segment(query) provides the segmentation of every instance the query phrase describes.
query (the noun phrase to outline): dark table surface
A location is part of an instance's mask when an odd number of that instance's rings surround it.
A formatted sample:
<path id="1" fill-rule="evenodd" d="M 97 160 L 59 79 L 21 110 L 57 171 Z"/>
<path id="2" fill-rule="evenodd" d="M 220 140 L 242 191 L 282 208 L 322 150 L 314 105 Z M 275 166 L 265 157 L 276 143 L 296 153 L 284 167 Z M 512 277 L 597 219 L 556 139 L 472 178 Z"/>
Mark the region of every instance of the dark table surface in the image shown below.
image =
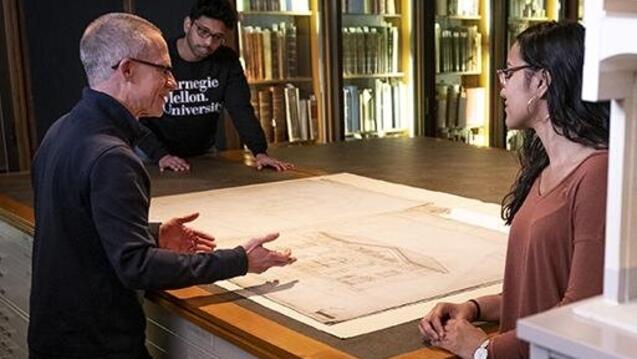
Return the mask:
<path id="1" fill-rule="evenodd" d="M 310 174 L 328 174 L 345 172 L 412 186 L 450 193 L 498 204 L 508 191 L 518 169 L 517 155 L 511 152 L 493 148 L 478 148 L 468 145 L 429 138 L 414 138 L 384 139 L 333 143 L 324 145 L 276 147 L 269 150 L 271 156 L 294 163 L 300 171 Z M 220 164 L 229 158 L 239 160 L 241 153 L 234 152 L 220 155 L 210 155 L 191 159 L 193 169 L 188 173 L 159 172 L 155 166 L 150 166 L 149 171 L 153 179 L 153 195 L 161 195 L 274 181 L 297 178 L 297 172 L 277 173 L 271 170 L 255 171 L 238 162 Z"/>

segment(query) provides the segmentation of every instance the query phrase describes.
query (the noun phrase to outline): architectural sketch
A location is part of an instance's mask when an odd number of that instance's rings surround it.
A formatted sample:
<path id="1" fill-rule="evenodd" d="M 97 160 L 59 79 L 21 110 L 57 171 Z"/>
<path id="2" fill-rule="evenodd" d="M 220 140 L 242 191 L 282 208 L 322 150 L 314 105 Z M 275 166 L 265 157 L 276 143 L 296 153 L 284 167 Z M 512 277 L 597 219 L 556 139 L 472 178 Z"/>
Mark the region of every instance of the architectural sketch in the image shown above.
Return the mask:
<path id="1" fill-rule="evenodd" d="M 215 235 L 219 247 L 230 247 L 241 244 L 249 237 L 271 232 L 281 232 L 280 238 L 269 246 L 273 248 L 290 248 L 298 262 L 283 268 L 274 268 L 260 275 L 252 274 L 230 280 L 243 291 L 257 295 L 328 327 L 398 308 L 435 300 L 500 283 L 503 273 L 506 242 L 506 235 L 500 231 L 452 219 L 455 209 L 486 216 L 497 215 L 497 207 L 469 199 L 407 187 L 347 174 L 336 175 L 167 197 L 155 199 L 151 208 L 151 219 L 159 220 L 196 210 L 202 214 L 194 225 Z"/>

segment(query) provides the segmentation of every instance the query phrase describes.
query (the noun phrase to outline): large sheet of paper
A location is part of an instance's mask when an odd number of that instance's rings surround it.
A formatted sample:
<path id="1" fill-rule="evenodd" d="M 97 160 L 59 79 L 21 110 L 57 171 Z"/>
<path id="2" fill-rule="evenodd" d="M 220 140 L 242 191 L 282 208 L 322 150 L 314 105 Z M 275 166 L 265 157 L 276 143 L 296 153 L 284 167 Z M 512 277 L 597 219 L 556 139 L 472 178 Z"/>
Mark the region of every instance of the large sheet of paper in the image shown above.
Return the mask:
<path id="1" fill-rule="evenodd" d="M 232 247 L 243 243 L 249 238 L 271 232 L 280 232 L 282 237 L 268 246 L 274 248 L 291 248 L 298 262 L 283 268 L 274 268 L 260 275 L 251 274 L 215 284 L 239 293 L 263 305 L 341 338 L 346 338 L 403 323 L 420 317 L 436 302 L 442 300 L 464 300 L 478 295 L 499 293 L 503 273 L 507 231 L 499 218 L 499 206 L 456 196 L 371 179 L 350 174 L 333 175 L 157 198 L 152 201 L 151 219 L 159 221 L 198 210 L 202 214 L 193 226 L 214 234 L 219 248 Z"/>

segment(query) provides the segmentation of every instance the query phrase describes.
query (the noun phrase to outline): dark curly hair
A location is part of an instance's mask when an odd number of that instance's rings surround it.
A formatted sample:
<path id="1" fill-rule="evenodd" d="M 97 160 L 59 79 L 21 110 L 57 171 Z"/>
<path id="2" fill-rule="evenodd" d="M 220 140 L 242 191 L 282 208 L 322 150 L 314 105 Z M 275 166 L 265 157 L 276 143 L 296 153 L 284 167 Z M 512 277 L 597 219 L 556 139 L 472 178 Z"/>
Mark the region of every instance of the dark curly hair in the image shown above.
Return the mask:
<path id="1" fill-rule="evenodd" d="M 196 1 L 191 10 L 190 15 L 190 19 L 195 20 L 202 16 L 204 16 L 224 22 L 223 23 L 228 29 L 232 29 L 236 26 L 238 19 L 237 13 L 233 6 L 226 0 L 196 0 Z"/>
<path id="2" fill-rule="evenodd" d="M 585 28 L 581 25 L 573 22 L 545 22 L 530 27 L 517 36 L 516 41 L 519 46 L 522 59 L 536 69 L 543 69 L 550 74 L 551 80 L 548 90 L 544 97 L 547 101 L 550 118 L 554 130 L 571 141 L 597 149 L 608 148 L 609 130 L 609 102 L 586 102 L 581 99 Z M 515 215 L 522 205 L 534 182 L 541 172 L 549 163 L 549 158 L 541 141 L 533 129 L 524 129 L 523 134 L 523 144 L 519 152 L 521 168 L 517 178 L 510 191 L 503 199 L 501 214 L 507 224 L 511 224 Z"/>

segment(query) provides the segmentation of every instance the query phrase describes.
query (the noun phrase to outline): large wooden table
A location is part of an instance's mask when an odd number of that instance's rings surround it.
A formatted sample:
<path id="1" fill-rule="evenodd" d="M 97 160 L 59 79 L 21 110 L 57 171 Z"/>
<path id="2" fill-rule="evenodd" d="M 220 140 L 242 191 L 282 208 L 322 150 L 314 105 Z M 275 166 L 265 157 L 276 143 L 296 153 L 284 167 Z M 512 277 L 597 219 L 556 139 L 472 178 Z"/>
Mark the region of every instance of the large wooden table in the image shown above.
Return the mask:
<path id="1" fill-rule="evenodd" d="M 346 172 L 402 184 L 498 203 L 508 191 L 518 168 L 516 155 L 500 149 L 480 149 L 462 144 L 426 138 L 373 140 L 309 146 L 292 146 L 273 148 L 269 151 L 272 156 L 294 162 L 298 166 L 295 171 L 280 173 L 268 170 L 257 171 L 245 165 L 243 151 L 228 152 L 191 159 L 192 169 L 189 173 L 159 172 L 156 166 L 147 167 L 152 178 L 152 197 L 283 180 L 316 175 Z M 221 289 L 207 286 L 206 290 L 196 287 L 148 294 L 152 301 L 245 350 L 260 357 L 300 357 L 327 358 L 349 356 L 371 358 L 449 358 L 450 354 L 425 346 L 418 332 L 416 321 L 345 340 L 338 339 Z M 28 173 L 0 176 L 0 216 L 22 229 L 29 230 L 33 229 L 32 196 Z"/>

